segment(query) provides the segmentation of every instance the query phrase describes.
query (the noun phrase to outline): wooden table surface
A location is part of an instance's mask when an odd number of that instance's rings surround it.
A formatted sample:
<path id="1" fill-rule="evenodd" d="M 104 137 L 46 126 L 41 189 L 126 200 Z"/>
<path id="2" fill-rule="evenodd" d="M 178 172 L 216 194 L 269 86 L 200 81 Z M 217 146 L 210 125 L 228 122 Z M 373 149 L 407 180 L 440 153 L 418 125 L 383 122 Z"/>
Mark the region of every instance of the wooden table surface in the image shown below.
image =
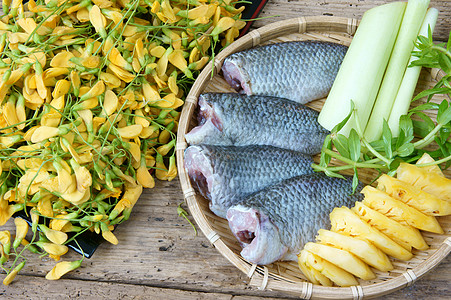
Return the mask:
<path id="1" fill-rule="evenodd" d="M 46 258 L 30 257 L 25 267 L 11 285 L 0 287 L 0 299 L 192 299 L 248 299 L 297 298 L 291 295 L 277 291 L 261 290 L 248 286 L 248 278 L 232 265 L 213 248 L 201 232 L 196 236 L 191 226 L 183 219 L 177 216 L 177 206 L 184 201 L 178 179 L 171 182 L 158 182 L 154 189 L 145 191 L 135 207 L 129 220 L 119 226 L 115 232 L 119 240 L 119 245 L 115 246 L 105 243 L 100 246 L 91 259 L 85 259 L 80 269 L 65 275 L 60 281 L 49 281 L 43 278 L 56 262 Z M 254 28 L 276 21 L 300 16 L 327 15 L 360 18 L 366 9 L 391 1 L 371 0 L 318 0 L 270 0 L 263 11 L 261 17 L 272 17 L 254 22 Z M 390 299 L 451 299 L 451 257 L 448 257 L 436 268 L 410 286 L 384 297 Z M 432 0 L 430 5 L 439 9 L 440 13 L 435 35 L 435 39 L 445 41 L 451 29 L 451 1 Z M 68 260 L 75 260 L 81 257 L 71 250 L 64 258 Z M 13 224 L 10 220 L 2 229 L 13 229 Z"/>

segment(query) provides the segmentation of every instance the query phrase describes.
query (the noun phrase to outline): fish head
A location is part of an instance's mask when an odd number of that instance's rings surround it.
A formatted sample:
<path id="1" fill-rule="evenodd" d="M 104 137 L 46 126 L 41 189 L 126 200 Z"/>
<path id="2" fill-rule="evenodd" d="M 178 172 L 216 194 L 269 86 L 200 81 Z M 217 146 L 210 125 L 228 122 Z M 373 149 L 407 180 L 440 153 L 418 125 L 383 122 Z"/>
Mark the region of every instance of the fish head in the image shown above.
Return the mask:
<path id="1" fill-rule="evenodd" d="M 248 77 L 243 68 L 238 67 L 239 62 L 238 60 L 226 59 L 223 64 L 222 69 L 223 74 L 224 78 L 229 85 L 237 92 L 244 93 L 251 96 L 252 93 L 249 76 Z"/>
<path id="2" fill-rule="evenodd" d="M 227 212 L 222 202 L 220 202 L 221 196 L 221 186 L 225 184 L 225 183 L 221 181 L 221 177 L 215 171 L 214 165 L 211 160 L 210 152 L 208 148 L 201 145 L 190 145 L 185 151 L 184 166 L 192 184 L 201 195 L 210 201 L 210 210 L 219 216 L 225 218 Z"/>
<path id="3" fill-rule="evenodd" d="M 194 145 L 188 147 L 185 151 L 185 155 L 184 166 L 190 179 L 192 183 L 204 198 L 211 199 L 212 179 L 211 181 L 214 172 L 208 154 L 207 155 L 208 150 L 203 148 L 202 146 Z"/>
<path id="4" fill-rule="evenodd" d="M 199 125 L 195 127 L 189 132 L 185 134 L 186 141 L 190 144 L 198 144 L 202 142 L 206 142 L 213 143 L 222 136 L 223 127 L 220 115 L 215 109 L 212 104 L 208 103 L 205 95 L 200 95 L 198 103 L 199 108 L 198 117 L 198 121 Z"/>
<path id="5" fill-rule="evenodd" d="M 282 244 L 278 229 L 263 212 L 256 209 L 247 207 L 241 205 L 231 206 L 227 212 L 227 219 L 231 230 L 240 243 L 243 248 L 241 252 L 241 256 L 252 263 L 263 265 L 269 264 L 275 261 L 282 259 L 288 250 L 288 247 Z"/>

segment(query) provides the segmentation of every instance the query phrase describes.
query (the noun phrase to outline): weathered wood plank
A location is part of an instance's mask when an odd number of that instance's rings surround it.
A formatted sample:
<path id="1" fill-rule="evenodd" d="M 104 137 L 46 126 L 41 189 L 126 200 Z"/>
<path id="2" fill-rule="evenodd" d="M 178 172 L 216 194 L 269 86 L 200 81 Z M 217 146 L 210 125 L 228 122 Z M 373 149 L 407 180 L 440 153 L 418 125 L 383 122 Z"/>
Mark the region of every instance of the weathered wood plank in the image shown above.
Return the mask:
<path id="1" fill-rule="evenodd" d="M 48 259 L 41 259 L 35 255 L 29 255 L 27 264 L 15 281 L 8 287 L 1 286 L 0 298 L 11 299 L 133 299 L 237 299 L 241 300 L 265 297 L 296 298 L 284 293 L 271 291 L 260 291 L 247 285 L 248 278 L 232 265 L 215 250 L 201 233 L 195 237 L 191 227 L 186 221 L 178 217 L 176 211 L 177 205 L 184 200 L 177 180 L 170 182 L 158 182 L 155 189 L 146 191 L 136 206 L 129 221 L 120 225 L 115 232 L 120 242 L 118 246 L 102 244 L 92 258 L 84 261 L 81 268 L 67 275 L 62 280 L 51 282 L 44 279 L 46 272 L 52 268 L 55 262 Z M 254 23 L 254 27 L 259 27 L 272 22 L 300 16 L 327 15 L 360 18 L 367 9 L 388 2 L 381 0 L 322 0 L 318 1 L 306 0 L 272 0 L 265 7 L 261 17 L 278 16 L 260 20 Z M 413 285 L 383 298 L 388 299 L 448 299 L 451 294 L 451 257 L 448 257 L 444 262 Z M 451 1 L 432 0 L 430 5 L 441 10 L 434 37 L 438 40 L 446 40 L 451 29 Z M 80 259 L 79 255 L 71 251 L 64 259 L 70 260 Z M 10 221 L 3 229 L 14 229 Z"/>
<path id="2" fill-rule="evenodd" d="M 216 293 L 232 295 L 276 297 L 288 297 L 292 295 L 273 291 L 263 291 L 247 286 L 248 278 L 233 266 L 213 248 L 202 234 L 195 236 L 192 228 L 185 220 L 177 216 L 176 206 L 183 201 L 178 181 L 169 182 L 158 182 L 155 189 L 145 191 L 142 197 L 135 207 L 130 220 L 120 225 L 115 232 L 120 242 L 116 247 L 106 243 L 101 245 L 92 258 L 84 261 L 81 268 L 65 276 L 66 280 L 50 282 L 36 276 L 43 277 L 56 263 L 52 260 L 39 258 L 35 255 L 28 255 L 29 261 L 21 273 L 28 276 L 20 276 L 9 286 L 2 290 L 5 295 L 34 295 L 43 291 L 52 294 L 59 290 L 65 295 L 69 296 L 79 289 L 93 290 L 94 296 L 110 289 L 119 295 L 122 288 L 127 291 L 122 284 L 139 289 L 145 296 L 148 291 L 141 286 L 172 289 L 176 295 L 178 290 L 212 293 L 211 298 L 216 298 Z M 451 287 L 447 283 L 451 276 L 451 258 L 449 258 L 434 271 L 410 287 L 390 295 L 394 299 L 405 297 L 406 293 L 420 300 L 426 290 L 429 297 L 441 297 L 451 294 Z M 70 250 L 65 259 L 70 260 L 80 259 L 79 255 Z M 5 228 L 14 229 L 11 221 Z M 47 286 L 51 287 L 47 292 Z M 115 290 L 116 285 L 120 286 Z"/>
<path id="3" fill-rule="evenodd" d="M 373 7 L 394 1 L 378 0 L 321 0 L 317 1 L 307 0 L 272 0 L 267 3 L 260 16 L 265 18 L 254 23 L 254 27 L 260 27 L 269 23 L 286 19 L 305 16 L 317 16 L 321 15 L 343 17 L 356 18 L 360 19 L 365 11 Z M 447 40 L 451 29 L 451 1 L 435 0 L 431 0 L 430 6 L 439 9 L 439 15 L 433 38 L 441 42 Z"/>
<path id="4" fill-rule="evenodd" d="M 256 300 L 261 298 L 253 296 L 235 296 L 231 294 L 211 293 L 186 291 L 177 289 L 156 288 L 140 285 L 136 285 L 112 283 L 65 279 L 58 281 L 58 284 L 38 277 L 19 276 L 18 280 L 15 284 L 15 288 L 5 287 L 0 287 L 0 298 L 6 297 L 8 299 L 38 299 L 99 299 L 119 299 L 123 300 L 136 299 L 154 299 L 177 300 L 181 299 L 188 300 L 216 299 L 219 300 Z M 270 300 L 277 298 L 264 298 Z"/>
<path id="5" fill-rule="evenodd" d="M 242 295 L 248 294 L 272 296 L 279 296 L 283 293 L 252 290 L 247 284 L 247 277 L 221 256 L 200 232 L 196 237 L 192 228 L 184 219 L 177 216 L 176 207 L 184 200 L 177 180 L 170 182 L 157 182 L 155 189 L 145 191 L 132 212 L 130 220 L 118 226 L 115 232 L 119 240 L 119 245 L 115 246 L 107 243 L 102 244 L 91 259 L 86 259 L 80 269 L 68 274 L 65 278 L 135 284 L 210 292 L 219 292 L 232 293 L 239 290 Z M 41 260 L 37 256 L 30 253 L 27 264 L 21 274 L 44 276 L 55 264 L 54 260 L 45 259 Z M 63 257 L 68 260 L 80 259 L 79 255 L 71 251 Z M 14 230 L 13 222 L 9 222 L 3 229 Z M 59 281 L 52 284 L 60 285 Z M 15 288 L 13 283 L 10 288 Z"/>

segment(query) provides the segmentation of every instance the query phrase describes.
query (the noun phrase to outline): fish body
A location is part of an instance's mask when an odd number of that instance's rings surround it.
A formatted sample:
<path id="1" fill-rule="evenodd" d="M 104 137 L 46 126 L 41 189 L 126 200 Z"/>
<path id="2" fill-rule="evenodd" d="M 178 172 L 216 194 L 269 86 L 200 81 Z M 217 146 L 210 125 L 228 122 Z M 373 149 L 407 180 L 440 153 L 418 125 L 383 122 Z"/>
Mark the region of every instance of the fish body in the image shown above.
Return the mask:
<path id="1" fill-rule="evenodd" d="M 238 146 L 253 145 L 269 145 L 301 152 L 307 154 L 315 154 L 320 152 L 325 138 L 330 133 L 317 122 L 318 112 L 303 105 L 286 99 L 269 96 L 248 95 L 233 93 L 208 93 L 200 95 L 198 103 L 199 107 L 199 125 L 185 135 L 187 142 L 193 144 L 232 145 Z"/>
<path id="2" fill-rule="evenodd" d="M 263 265 L 279 260 L 297 260 L 296 256 L 307 242 L 314 241 L 317 231 L 322 228 L 329 229 L 330 225 L 329 215 L 335 207 L 352 206 L 355 202 L 363 199 L 363 195 L 359 193 L 363 185 L 358 186 L 356 193 L 352 194 L 352 178 L 339 178 L 329 177 L 321 173 L 315 173 L 294 177 L 275 184 L 242 199 L 228 210 L 227 217 L 231 230 L 243 247 L 241 254 L 244 258 L 253 263 Z"/>
<path id="3" fill-rule="evenodd" d="M 224 78 L 236 91 L 248 94 L 276 96 L 286 98 L 303 104 L 316 99 L 326 97 L 331 88 L 347 50 L 347 46 L 333 43 L 317 41 L 294 41 L 267 45 L 246 50 L 232 54 L 225 59 L 222 68 Z"/>
<path id="4" fill-rule="evenodd" d="M 227 209 L 234 204 L 241 198 L 285 179 L 304 174 L 311 174 L 315 171 L 310 167 L 313 162 L 312 157 L 298 152 L 267 146 L 260 146 L 256 145 L 239 147 L 231 146 L 191 145 L 185 151 L 185 167 L 193 185 L 205 198 L 210 200 L 210 210 L 222 218 L 226 217 Z"/>

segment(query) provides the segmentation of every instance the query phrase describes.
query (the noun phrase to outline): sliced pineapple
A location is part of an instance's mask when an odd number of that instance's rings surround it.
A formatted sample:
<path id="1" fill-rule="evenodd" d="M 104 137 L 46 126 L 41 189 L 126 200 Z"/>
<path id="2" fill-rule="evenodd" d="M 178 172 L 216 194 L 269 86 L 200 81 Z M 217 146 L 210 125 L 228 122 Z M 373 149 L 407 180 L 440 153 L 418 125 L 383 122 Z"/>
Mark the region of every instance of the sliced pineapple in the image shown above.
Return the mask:
<path id="1" fill-rule="evenodd" d="M 328 261 L 357 277 L 361 278 L 365 280 L 370 280 L 376 278 L 375 274 L 373 272 L 366 263 L 365 263 L 357 257 L 345 250 L 343 250 L 330 246 L 322 244 L 310 242 L 305 244 L 304 249 L 311 252 L 327 261 Z"/>
<path id="2" fill-rule="evenodd" d="M 432 172 L 437 174 L 441 176 L 445 176 L 444 175 L 441 169 L 436 164 L 434 165 L 429 166 L 421 167 L 428 172 Z M 428 153 L 424 153 L 422 157 L 415 163 L 418 164 L 423 164 L 435 162 L 435 161 Z"/>
<path id="3" fill-rule="evenodd" d="M 318 271 L 310 266 L 307 262 L 307 257 L 309 254 L 306 250 L 302 250 L 298 256 L 298 263 L 299 267 L 308 280 L 314 284 L 320 284 L 324 286 L 333 286 L 333 282 L 330 279 L 323 275 Z"/>
<path id="4" fill-rule="evenodd" d="M 365 195 L 363 203 L 369 207 L 399 222 L 407 224 L 419 229 L 436 233 L 443 234 L 444 232 L 435 217 L 425 215 L 416 209 L 405 204 L 404 203 L 393 198 L 384 192 L 370 186 L 365 186 L 361 192 Z"/>
<path id="5" fill-rule="evenodd" d="M 353 275 L 316 255 L 306 250 L 302 250 L 300 253 L 299 258 L 302 259 L 303 263 L 310 268 L 314 269 L 324 276 L 328 278 L 337 285 L 342 287 L 347 286 L 351 286 L 359 284 Z"/>
<path id="6" fill-rule="evenodd" d="M 342 207 L 340 208 L 335 208 L 330 215 L 331 225 L 334 232 L 346 234 L 350 236 L 365 240 L 373 244 L 385 253 L 398 259 L 406 261 L 412 258 L 412 253 L 407 250 L 382 233 L 359 218 L 360 217 L 346 207 Z"/>
<path id="7" fill-rule="evenodd" d="M 397 170 L 397 177 L 398 179 L 411 184 L 443 200 L 451 202 L 451 180 L 441 175 L 436 172 L 428 172 L 429 169 L 405 163 L 401 163 Z"/>
<path id="8" fill-rule="evenodd" d="M 445 201 L 419 188 L 400 180 L 384 174 L 377 180 L 378 184 L 377 188 L 383 191 L 392 197 L 403 202 L 408 205 L 417 209 L 427 215 L 432 216 L 443 216 L 451 214 L 451 202 Z"/>
<path id="9" fill-rule="evenodd" d="M 419 230 L 408 225 L 404 225 L 368 207 L 360 202 L 356 202 L 354 207 L 351 210 L 361 217 L 360 218 L 386 235 L 404 248 L 410 251 L 412 247 L 422 250 L 426 250 L 428 246 Z"/>
<path id="10" fill-rule="evenodd" d="M 320 229 L 318 232 L 317 241 L 323 244 L 332 246 L 341 249 L 345 250 L 355 255 L 361 259 L 366 263 L 371 266 L 381 271 L 388 271 L 393 270 L 393 266 L 390 260 L 385 253 L 380 250 L 372 244 L 364 240 L 356 238 L 346 235 L 324 229 Z"/>

